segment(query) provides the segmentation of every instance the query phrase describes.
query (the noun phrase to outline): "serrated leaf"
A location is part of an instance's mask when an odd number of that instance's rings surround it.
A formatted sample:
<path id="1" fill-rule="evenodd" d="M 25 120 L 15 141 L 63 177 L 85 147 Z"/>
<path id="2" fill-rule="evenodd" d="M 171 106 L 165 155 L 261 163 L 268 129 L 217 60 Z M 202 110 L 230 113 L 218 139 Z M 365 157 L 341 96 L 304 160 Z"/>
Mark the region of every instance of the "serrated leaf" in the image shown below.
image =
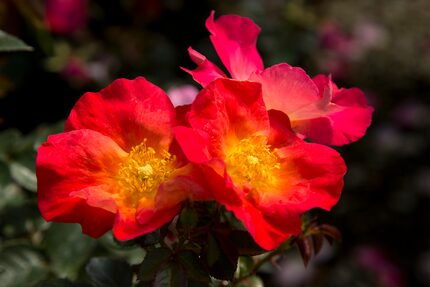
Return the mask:
<path id="1" fill-rule="evenodd" d="M 86 261 L 87 261 L 96 245 L 96 240 L 82 234 L 80 226 L 76 224 L 65 224 L 53 223 L 44 238 L 43 244 L 50 260 L 55 273 L 60 277 L 67 277 L 73 279 L 77 277 L 79 271 Z"/>
<path id="2" fill-rule="evenodd" d="M 47 277 L 49 271 L 46 264 L 40 254 L 28 246 L 22 245 L 18 245 L 14 246 L 10 246 L 0 251 L 0 282 L 2 287 L 21 287 L 34 285 Z"/>
<path id="3" fill-rule="evenodd" d="M 162 267 L 169 259 L 172 254 L 170 249 L 162 247 L 163 248 L 159 248 L 153 249 L 148 251 L 140 267 L 139 272 L 139 279 L 142 281 L 152 281 L 155 277 L 157 273 Z"/>
<path id="4" fill-rule="evenodd" d="M 296 243 L 305 266 L 307 266 L 311 257 L 312 257 L 312 243 L 310 238 L 302 236 L 298 238 L 297 239 Z"/>
<path id="5" fill-rule="evenodd" d="M 233 241 L 230 236 L 232 233 L 224 230 L 214 231 L 213 234 L 214 241 L 208 240 L 212 244 L 207 246 L 209 247 L 204 254 L 205 259 L 208 264 L 210 275 L 216 279 L 225 280 L 229 281 L 233 279 L 237 267 L 239 255 L 236 247 Z M 216 252 L 210 249 L 215 249 L 219 254 L 214 262 L 209 263 L 210 254 Z"/>
<path id="6" fill-rule="evenodd" d="M 25 51 L 31 51 L 34 49 L 26 44 L 21 40 L 1 30 L 0 31 L 0 52 L 4 52 Z"/>
<path id="7" fill-rule="evenodd" d="M 9 165 L 10 169 L 11 177 L 20 185 L 26 189 L 35 192 L 37 191 L 37 180 L 35 172 L 34 172 L 30 169 L 22 164 L 17 162 L 13 162 Z"/>
<path id="8" fill-rule="evenodd" d="M 132 270 L 130 265 L 126 262 L 122 260 L 103 257 L 95 257 L 97 258 L 92 258 L 85 268 L 87 275 L 90 277 L 91 281 L 95 287 L 128 287 L 132 285 Z"/>
<path id="9" fill-rule="evenodd" d="M 188 281 L 184 271 L 177 263 L 173 263 L 168 266 L 167 267 L 162 269 L 156 274 L 155 279 L 153 285 L 153 287 L 187 287 L 188 285 Z"/>
<path id="10" fill-rule="evenodd" d="M 189 278 L 191 278 L 197 281 L 206 282 L 210 280 L 209 274 L 203 269 L 203 265 L 199 257 L 196 253 L 189 251 L 182 251 L 184 252 L 180 252 L 177 256 L 179 263 L 182 265 L 186 272 Z"/>
<path id="11" fill-rule="evenodd" d="M 326 237 L 331 244 L 333 240 L 340 241 L 342 240 L 342 236 L 340 231 L 334 226 L 326 224 L 321 224 L 323 225 L 318 226 L 320 232 L 326 236 Z"/>
<path id="12" fill-rule="evenodd" d="M 324 239 L 324 235 L 320 234 L 313 234 L 312 236 L 312 240 L 314 252 L 315 255 L 317 255 L 320 251 L 323 245 Z"/>

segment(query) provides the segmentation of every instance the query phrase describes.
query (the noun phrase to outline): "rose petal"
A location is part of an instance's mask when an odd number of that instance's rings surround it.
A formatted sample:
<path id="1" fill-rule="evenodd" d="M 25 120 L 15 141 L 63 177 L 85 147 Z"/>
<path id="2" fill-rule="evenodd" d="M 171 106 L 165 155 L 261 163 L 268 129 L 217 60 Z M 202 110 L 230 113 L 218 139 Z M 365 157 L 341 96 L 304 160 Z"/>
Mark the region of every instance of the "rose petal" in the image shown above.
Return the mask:
<path id="1" fill-rule="evenodd" d="M 198 65 L 194 70 L 191 70 L 181 67 L 181 69 L 190 74 L 193 78 L 193 79 L 204 87 L 213 81 L 219 78 L 226 78 L 225 74 L 214 64 L 205 57 L 205 56 L 194 50 L 190 47 L 188 50 L 190 57 L 194 63 Z"/>
<path id="2" fill-rule="evenodd" d="M 212 11 L 210 16 L 206 21 L 206 26 L 211 34 L 210 38 L 222 62 L 234 79 L 243 80 L 248 80 L 250 76 L 253 72 L 260 71 L 264 68 L 261 58 L 256 47 L 257 38 L 260 32 L 260 28 L 250 19 L 234 15 L 226 15 L 214 20 L 214 11 Z"/>
<path id="3" fill-rule="evenodd" d="M 262 99 L 261 91 L 261 87 L 258 83 L 242 82 L 226 79 L 218 79 L 210 84 L 201 91 L 192 105 L 191 110 L 188 115 L 188 120 L 193 128 L 204 131 L 209 135 L 210 142 L 209 151 L 212 156 L 219 156 L 223 159 L 223 150 L 226 140 L 233 140 L 240 139 L 256 133 L 268 135 L 269 131 L 269 121 L 267 112 Z"/>
<path id="4" fill-rule="evenodd" d="M 322 97 L 327 94 L 331 101 L 328 109 L 322 110 L 320 115 L 316 114 L 312 117 L 295 121 L 293 124 L 296 131 L 303 134 L 307 137 L 319 143 L 331 145 L 344 145 L 356 141 L 362 137 L 371 123 L 373 108 L 368 105 L 366 98 L 363 92 L 359 88 L 343 89 L 338 89 L 328 76 L 318 75 L 314 80 L 318 86 Z"/>
<path id="5" fill-rule="evenodd" d="M 262 84 L 263 95 L 264 101 L 268 110 L 273 109 L 281 111 L 287 114 L 292 122 L 302 115 L 296 113 L 309 105 L 315 106 L 319 102 L 320 98 L 317 87 L 312 80 L 301 68 L 293 67 L 284 63 L 267 68 L 261 74 L 254 74 L 251 78 L 251 80 L 259 82 Z"/>
<path id="6" fill-rule="evenodd" d="M 38 180 L 38 198 L 39 208 L 46 221 L 75 222 L 82 224 L 84 233 L 97 237 L 101 235 L 112 227 L 114 216 L 114 203 L 112 198 L 107 197 L 106 193 L 113 192 L 112 176 L 121 161 L 126 154 L 118 145 L 109 138 L 97 132 L 89 130 L 78 130 L 52 136 L 39 148 L 36 163 L 36 172 Z"/>
<path id="7" fill-rule="evenodd" d="M 173 106 L 168 97 L 160 88 L 141 77 L 139 77 L 134 80 L 119 79 L 97 93 L 86 93 L 79 100 L 71 112 L 66 122 L 65 129 L 67 131 L 79 129 L 89 129 L 97 131 L 111 138 L 122 148 L 127 152 L 134 146 L 139 145 L 146 137 L 148 145 L 156 149 L 161 148 L 167 149 L 172 137 L 172 127 L 175 122 L 175 115 Z"/>

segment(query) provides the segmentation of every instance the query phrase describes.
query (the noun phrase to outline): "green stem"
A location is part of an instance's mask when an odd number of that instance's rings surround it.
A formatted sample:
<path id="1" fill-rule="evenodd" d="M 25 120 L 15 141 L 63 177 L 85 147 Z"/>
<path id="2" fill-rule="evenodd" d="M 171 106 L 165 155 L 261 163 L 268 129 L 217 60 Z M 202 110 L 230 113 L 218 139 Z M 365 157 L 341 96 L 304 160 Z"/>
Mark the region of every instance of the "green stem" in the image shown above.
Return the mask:
<path id="1" fill-rule="evenodd" d="M 267 254 L 262 258 L 256 262 L 250 270 L 244 275 L 232 280 L 230 284 L 228 286 L 234 287 L 244 280 L 256 274 L 257 272 L 261 267 L 263 265 L 268 262 L 269 262 L 276 256 L 283 253 L 292 247 L 292 243 L 294 242 L 294 238 L 290 238 L 279 246 L 279 247 Z"/>

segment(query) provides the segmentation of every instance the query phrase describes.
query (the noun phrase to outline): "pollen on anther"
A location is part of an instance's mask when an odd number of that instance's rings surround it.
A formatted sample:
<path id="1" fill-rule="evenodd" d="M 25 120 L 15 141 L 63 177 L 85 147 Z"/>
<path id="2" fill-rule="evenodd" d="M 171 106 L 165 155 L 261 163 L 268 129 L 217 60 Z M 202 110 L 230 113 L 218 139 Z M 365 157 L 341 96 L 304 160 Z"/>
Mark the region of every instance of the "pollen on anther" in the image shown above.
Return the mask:
<path id="1" fill-rule="evenodd" d="M 140 144 L 132 148 L 128 155 L 120 166 L 116 176 L 117 187 L 116 198 L 123 204 L 130 207 L 138 207 L 140 200 L 153 200 L 161 183 L 169 179 L 172 173 L 175 169 L 176 158 L 167 151 L 156 152 L 153 148 L 146 145 L 146 140 Z"/>
<path id="2" fill-rule="evenodd" d="M 225 160 L 227 168 L 227 172 L 236 184 L 248 184 L 255 188 L 267 188 L 276 184 L 277 180 L 277 174 L 280 168 L 280 162 L 275 150 L 271 149 L 269 145 L 265 144 L 265 139 L 261 137 L 251 137 L 243 139 L 226 149 L 226 153 Z"/>

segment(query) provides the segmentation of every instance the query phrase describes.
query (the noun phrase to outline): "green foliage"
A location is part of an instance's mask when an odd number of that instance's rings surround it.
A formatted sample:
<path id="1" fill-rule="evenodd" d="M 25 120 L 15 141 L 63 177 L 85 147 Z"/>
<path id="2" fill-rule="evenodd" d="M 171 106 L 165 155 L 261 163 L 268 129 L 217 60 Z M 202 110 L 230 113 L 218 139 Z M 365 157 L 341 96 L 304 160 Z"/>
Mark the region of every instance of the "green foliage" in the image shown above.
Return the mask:
<path id="1" fill-rule="evenodd" d="M 6 287 L 11 287 L 30 286 L 47 277 L 49 270 L 41 254 L 28 245 L 14 245 L 1 248 L 0 251 L 0 278 L 1 286 Z"/>
<path id="2" fill-rule="evenodd" d="M 0 31 L 0 52 L 5 52 L 26 51 L 31 51 L 34 49 L 33 48 L 25 44 L 24 42 L 17 38 L 1 30 Z"/>
<path id="3" fill-rule="evenodd" d="M 155 249 L 149 250 L 146 255 L 139 269 L 139 279 L 142 281 L 153 281 L 158 271 L 167 263 L 169 259 L 172 254 L 169 248 L 156 248 Z"/>
<path id="4" fill-rule="evenodd" d="M 94 287 L 127 287 L 132 285 L 132 270 L 129 264 L 123 260 L 107 258 L 103 257 L 97 257 L 91 259 L 85 269 L 92 282 Z"/>
<path id="5" fill-rule="evenodd" d="M 82 234 L 80 227 L 76 224 L 62 224 L 54 223 L 47 232 L 42 243 L 50 260 L 54 272 L 61 278 L 68 277 L 66 278 L 76 279 L 80 269 L 88 259 L 96 245 L 96 240 Z"/>
<path id="6" fill-rule="evenodd" d="M 56 280 L 53 280 L 45 282 L 43 282 L 37 285 L 37 287 L 93 287 L 89 284 L 85 283 L 81 283 L 73 282 L 67 279 L 60 279 Z"/>

